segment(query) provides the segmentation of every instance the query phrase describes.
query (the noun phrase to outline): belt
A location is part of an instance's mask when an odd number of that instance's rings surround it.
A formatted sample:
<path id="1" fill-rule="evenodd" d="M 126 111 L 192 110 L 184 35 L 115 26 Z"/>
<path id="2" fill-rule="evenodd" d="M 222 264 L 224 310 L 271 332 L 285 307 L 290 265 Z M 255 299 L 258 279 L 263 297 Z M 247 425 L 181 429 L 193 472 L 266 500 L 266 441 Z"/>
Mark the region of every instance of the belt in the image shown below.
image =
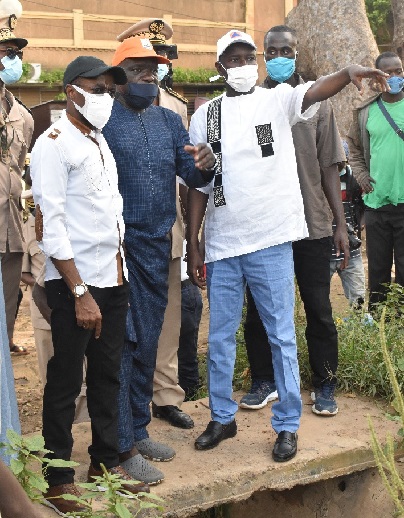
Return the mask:
<path id="1" fill-rule="evenodd" d="M 188 287 L 186 286 L 191 286 L 193 284 L 191 280 L 188 277 L 188 279 L 181 281 L 181 288 Z"/>

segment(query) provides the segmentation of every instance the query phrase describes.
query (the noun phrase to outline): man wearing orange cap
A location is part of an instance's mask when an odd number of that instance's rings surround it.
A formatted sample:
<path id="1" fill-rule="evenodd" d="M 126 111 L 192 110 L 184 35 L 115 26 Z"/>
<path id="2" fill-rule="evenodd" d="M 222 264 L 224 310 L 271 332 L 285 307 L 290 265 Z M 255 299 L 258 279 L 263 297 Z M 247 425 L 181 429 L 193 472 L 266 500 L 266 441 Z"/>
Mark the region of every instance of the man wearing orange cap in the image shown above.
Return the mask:
<path id="1" fill-rule="evenodd" d="M 161 334 L 159 338 L 156 364 L 153 383 L 153 403 L 152 408 L 153 416 L 164 419 L 174 426 L 187 429 L 192 428 L 194 424 L 190 416 L 183 412 L 180 408 L 185 398 L 185 392 L 178 382 L 178 353 L 181 323 L 181 293 L 182 289 L 181 276 L 181 260 L 183 253 L 183 218 L 179 196 L 177 190 L 176 203 L 176 220 L 170 232 L 171 242 L 171 256 L 169 264 L 168 289 L 168 302 L 165 313 Z M 173 35 L 172 27 L 165 20 L 150 18 L 136 23 L 116 38 L 121 42 L 130 37 L 147 37 L 157 54 L 168 59 L 177 59 L 176 46 L 166 43 Z M 166 80 L 172 73 L 171 64 L 159 63 L 158 70 L 159 90 L 154 104 L 171 110 L 180 115 L 185 128 L 188 129 L 187 108 L 187 100 L 166 85 Z M 183 190 L 185 199 L 187 188 L 182 185 L 178 185 L 176 189 Z"/>
<path id="2" fill-rule="evenodd" d="M 154 460 L 171 460 L 175 454 L 174 450 L 149 438 L 146 428 L 151 419 L 149 405 L 153 395 L 153 377 L 156 361 L 157 345 L 162 326 L 167 300 L 167 284 L 170 253 L 170 242 L 169 233 L 175 220 L 176 174 L 190 186 L 204 185 L 213 178 L 215 161 L 212 151 L 206 144 L 190 145 L 188 135 L 179 116 L 170 110 L 152 104 L 158 93 L 158 63 L 170 63 L 167 58 L 157 55 L 148 38 L 134 37 L 122 41 L 113 58 L 113 64 L 122 66 L 127 73 L 128 85 L 119 88 L 110 119 L 104 129 L 104 134 L 116 160 L 118 171 L 119 187 L 124 203 L 123 215 L 126 227 L 125 238 L 130 287 L 130 322 L 132 333 L 124 348 L 121 366 L 119 408 L 119 445 L 121 464 L 134 477 L 152 484 L 162 481 L 163 474 L 157 470 L 150 471 L 150 466 L 144 463 L 143 457 Z"/>

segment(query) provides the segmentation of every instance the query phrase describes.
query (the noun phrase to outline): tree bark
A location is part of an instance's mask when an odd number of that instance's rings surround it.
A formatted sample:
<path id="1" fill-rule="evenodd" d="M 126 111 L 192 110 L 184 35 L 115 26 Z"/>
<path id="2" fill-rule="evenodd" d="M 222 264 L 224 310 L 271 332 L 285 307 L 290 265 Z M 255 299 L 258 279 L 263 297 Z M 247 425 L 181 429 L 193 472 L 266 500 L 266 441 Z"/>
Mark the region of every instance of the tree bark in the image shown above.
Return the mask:
<path id="1" fill-rule="evenodd" d="M 374 62 L 379 52 L 366 15 L 364 0 L 329 0 L 325 1 L 311 0 L 301 0 L 298 6 L 292 10 L 287 19 L 286 24 L 297 31 L 299 55 L 297 61 L 297 71 L 307 80 L 313 80 L 323 75 L 332 73 L 350 64 L 359 64 L 365 66 L 374 66 Z M 350 85 L 340 93 L 332 98 L 332 102 L 340 131 L 342 137 L 347 134 L 352 118 L 352 108 L 360 101 L 370 95 L 369 88 L 361 97 L 354 85 Z M 398 5 L 403 0 L 396 0 Z"/>
<path id="2" fill-rule="evenodd" d="M 393 45 L 393 49 L 404 61 L 404 15 L 403 0 L 391 0 L 391 4 L 392 8 L 394 24 Z"/>

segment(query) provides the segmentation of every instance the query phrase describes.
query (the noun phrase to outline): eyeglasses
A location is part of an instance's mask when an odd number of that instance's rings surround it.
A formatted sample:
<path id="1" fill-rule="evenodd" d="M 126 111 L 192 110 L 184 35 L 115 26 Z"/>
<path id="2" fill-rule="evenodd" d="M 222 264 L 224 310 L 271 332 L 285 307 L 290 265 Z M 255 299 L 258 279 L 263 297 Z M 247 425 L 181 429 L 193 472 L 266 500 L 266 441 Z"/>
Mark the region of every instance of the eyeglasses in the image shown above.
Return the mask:
<path id="1" fill-rule="evenodd" d="M 82 86 L 82 85 L 77 84 L 75 85 L 89 93 L 98 95 L 102 95 L 106 93 L 110 95 L 113 99 L 116 95 L 116 89 L 114 88 L 107 89 L 102 87 L 96 86 L 92 88 Z"/>
<path id="2" fill-rule="evenodd" d="M 17 48 L 0 48 L 0 52 L 4 53 L 11 59 L 17 57 L 22 60 L 23 56 L 23 51 Z"/>

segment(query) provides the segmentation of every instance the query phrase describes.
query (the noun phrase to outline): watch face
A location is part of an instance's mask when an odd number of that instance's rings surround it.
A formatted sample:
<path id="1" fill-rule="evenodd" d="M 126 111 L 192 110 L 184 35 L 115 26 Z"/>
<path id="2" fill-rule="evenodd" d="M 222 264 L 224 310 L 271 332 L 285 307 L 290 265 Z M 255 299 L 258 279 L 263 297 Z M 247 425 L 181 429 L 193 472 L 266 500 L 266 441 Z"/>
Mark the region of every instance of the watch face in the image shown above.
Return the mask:
<path id="1" fill-rule="evenodd" d="M 75 295 L 79 297 L 83 296 L 85 294 L 86 290 L 84 286 L 80 285 L 76 285 L 74 288 Z"/>

